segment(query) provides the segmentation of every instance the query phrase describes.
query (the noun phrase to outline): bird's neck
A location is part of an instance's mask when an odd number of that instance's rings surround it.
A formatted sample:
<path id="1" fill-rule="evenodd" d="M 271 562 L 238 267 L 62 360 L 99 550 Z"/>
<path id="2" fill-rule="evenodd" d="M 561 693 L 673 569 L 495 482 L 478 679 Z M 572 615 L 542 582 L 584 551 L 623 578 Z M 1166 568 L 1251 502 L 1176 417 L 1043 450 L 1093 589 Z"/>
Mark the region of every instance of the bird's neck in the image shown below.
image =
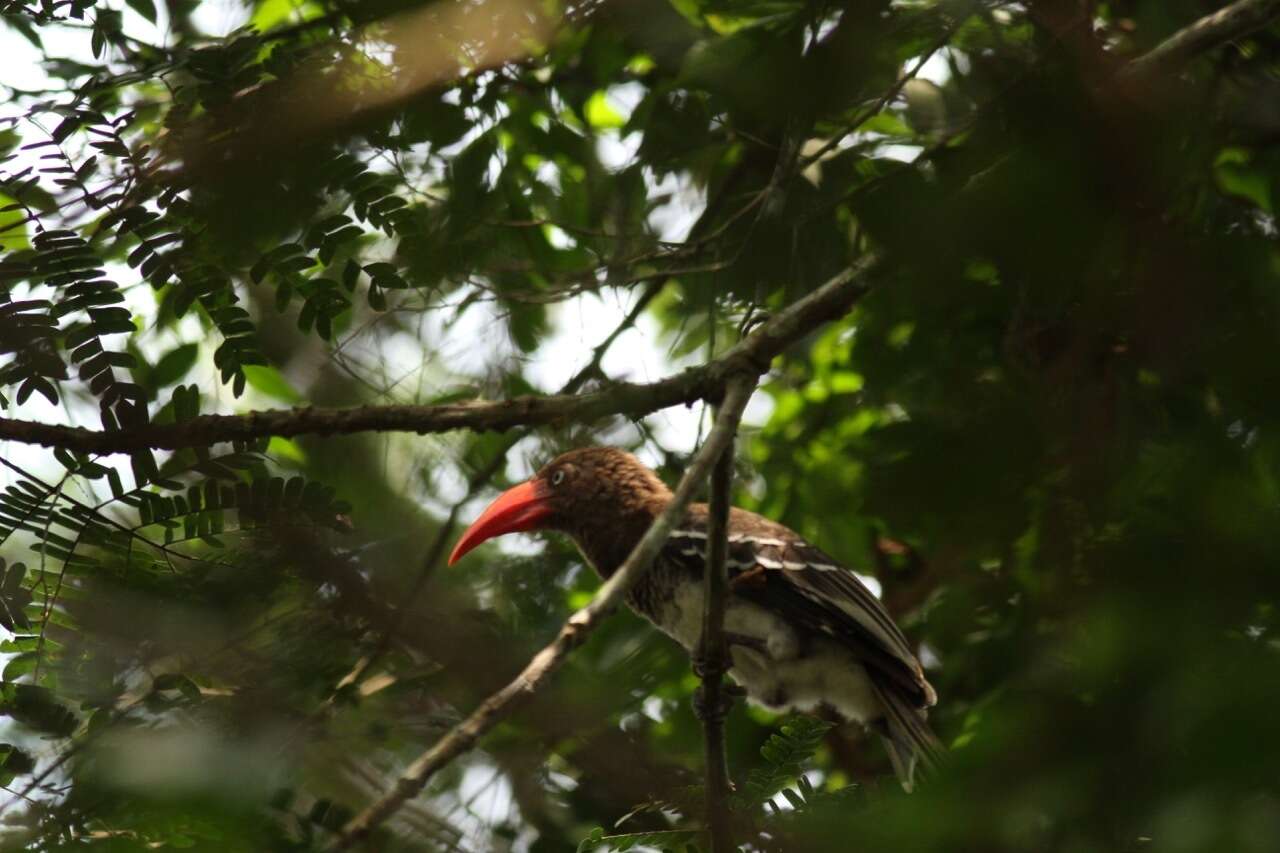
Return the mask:
<path id="1" fill-rule="evenodd" d="M 583 555 L 600 576 L 607 579 L 617 571 L 643 536 L 654 519 L 661 511 L 660 507 L 642 506 L 625 513 L 612 514 L 606 519 L 595 519 L 577 526 L 574 530 L 568 531 Z"/>

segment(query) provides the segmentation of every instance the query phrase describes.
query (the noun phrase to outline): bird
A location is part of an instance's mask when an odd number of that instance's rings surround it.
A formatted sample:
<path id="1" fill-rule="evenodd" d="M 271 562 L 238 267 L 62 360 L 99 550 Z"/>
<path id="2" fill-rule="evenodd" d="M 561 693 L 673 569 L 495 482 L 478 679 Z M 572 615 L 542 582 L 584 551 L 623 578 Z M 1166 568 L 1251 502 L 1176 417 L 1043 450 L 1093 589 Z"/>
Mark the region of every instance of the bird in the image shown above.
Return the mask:
<path id="1" fill-rule="evenodd" d="M 878 599 L 852 571 L 784 525 L 747 510 L 731 506 L 727 530 L 728 591 L 723 631 L 729 651 L 729 675 L 748 699 L 773 711 L 825 714 L 864 725 L 883 737 L 893 769 L 904 788 L 911 791 L 917 767 L 934 768 L 943 749 L 927 723 L 927 711 L 938 699 L 910 645 Z M 488 539 L 516 532 L 551 531 L 570 536 L 587 563 L 605 580 L 615 573 L 674 495 L 663 481 L 631 453 L 614 447 L 586 447 L 560 454 L 529 479 L 500 494 L 465 531 L 449 556 L 449 566 Z M 697 662 L 702 632 L 705 557 L 709 511 L 706 504 L 693 503 L 670 534 L 653 565 L 627 593 L 627 606 L 678 642 Z"/>

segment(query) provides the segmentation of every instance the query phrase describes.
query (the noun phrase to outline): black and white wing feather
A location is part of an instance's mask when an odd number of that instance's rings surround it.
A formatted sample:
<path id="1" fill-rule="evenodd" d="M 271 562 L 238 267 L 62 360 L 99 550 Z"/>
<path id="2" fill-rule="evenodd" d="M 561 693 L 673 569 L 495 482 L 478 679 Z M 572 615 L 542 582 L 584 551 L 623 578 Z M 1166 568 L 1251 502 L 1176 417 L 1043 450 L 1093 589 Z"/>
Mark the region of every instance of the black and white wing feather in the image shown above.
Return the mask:
<path id="1" fill-rule="evenodd" d="M 830 638 L 845 648 L 864 668 L 885 715 L 875 725 L 886 740 L 893 765 L 905 788 L 911 789 L 916 765 L 937 766 L 943 749 L 926 722 L 926 709 L 936 703 L 936 695 L 905 637 L 893 622 L 882 604 L 853 573 L 787 528 L 750 512 L 733 508 L 730 517 L 727 560 L 731 595 L 771 611 L 808 636 Z M 705 505 L 694 505 L 684 522 L 671 536 L 663 552 L 668 563 L 699 572 L 704 565 L 707 534 Z"/>
<path id="2" fill-rule="evenodd" d="M 730 521 L 728 565 L 733 595 L 768 608 L 809 633 L 831 637 L 850 649 L 884 689 L 890 689 L 918 709 L 933 705 L 937 698 L 908 642 L 879 601 L 853 573 L 785 527 L 753 513 L 734 508 Z M 705 511 L 699 506 L 672 535 L 667 546 L 668 555 L 681 563 L 704 554 L 706 542 Z"/>

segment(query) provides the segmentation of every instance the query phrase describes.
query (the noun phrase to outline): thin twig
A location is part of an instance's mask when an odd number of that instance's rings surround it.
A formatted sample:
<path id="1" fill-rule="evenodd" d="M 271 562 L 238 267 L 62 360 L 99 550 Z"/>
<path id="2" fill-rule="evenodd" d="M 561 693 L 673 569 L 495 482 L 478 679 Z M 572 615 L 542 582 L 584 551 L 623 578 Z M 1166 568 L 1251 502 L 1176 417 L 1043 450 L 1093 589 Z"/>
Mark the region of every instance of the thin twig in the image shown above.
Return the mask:
<path id="1" fill-rule="evenodd" d="M 703 724 L 706 773 L 704 788 L 706 816 L 710 834 L 710 853 L 730 853 L 734 848 L 728 810 L 729 780 L 724 738 L 724 704 L 726 697 L 722 681 L 729 664 L 724 634 L 724 622 L 728 581 L 726 561 L 727 551 L 727 533 L 733 465 L 733 441 L 731 437 L 716 463 L 711 478 L 702 634 L 700 644 L 702 720 Z"/>
<path id="2" fill-rule="evenodd" d="M 673 526 L 681 520 L 698 487 L 732 439 L 744 408 L 754 388 L 756 372 L 746 371 L 730 378 L 716 424 L 701 449 L 695 454 L 670 503 L 651 526 L 617 572 L 603 584 L 589 604 L 572 615 L 558 633 L 553 642 L 537 653 L 515 679 L 485 700 L 468 717 L 417 758 L 384 796 L 369 806 L 346 825 L 329 849 L 333 851 L 347 849 L 367 836 L 422 790 L 432 777 L 459 756 L 471 750 L 485 733 L 512 714 L 520 702 L 539 692 L 569 656 L 619 603 L 647 570 L 667 540 Z"/>
<path id="3" fill-rule="evenodd" d="M 960 26 L 960 22 L 956 22 L 947 28 L 939 39 L 924 53 L 920 55 L 917 61 L 911 68 L 900 74 L 894 84 L 823 145 L 802 159 L 801 168 L 806 168 L 821 159 L 861 126 L 884 110 L 899 94 L 908 82 L 916 78 L 925 65 L 930 61 L 937 52 L 946 46 Z"/>

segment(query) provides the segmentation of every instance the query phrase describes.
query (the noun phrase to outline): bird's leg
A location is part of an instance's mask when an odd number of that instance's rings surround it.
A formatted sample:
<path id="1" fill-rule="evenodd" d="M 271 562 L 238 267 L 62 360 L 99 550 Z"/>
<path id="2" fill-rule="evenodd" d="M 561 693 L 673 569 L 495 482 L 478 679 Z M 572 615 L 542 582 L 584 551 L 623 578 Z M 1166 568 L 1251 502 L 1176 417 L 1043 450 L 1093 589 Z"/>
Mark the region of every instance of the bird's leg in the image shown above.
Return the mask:
<path id="1" fill-rule="evenodd" d="M 729 649 L 734 646 L 739 646 L 750 649 L 762 654 L 767 654 L 767 646 L 764 640 L 746 635 L 729 632 L 724 632 L 723 636 L 725 641 L 726 648 Z M 700 646 L 690 654 L 692 671 L 701 679 L 705 679 L 708 669 L 703 651 Z M 728 668 L 728 662 L 726 662 L 726 672 Z"/>
<path id="2" fill-rule="evenodd" d="M 705 682 L 699 684 L 695 691 L 692 702 L 692 707 L 696 718 L 701 721 L 712 719 L 721 721 L 726 718 L 736 699 L 746 696 L 746 690 L 742 686 L 732 683 L 721 683 L 717 700 L 714 704 L 710 703 L 706 696 Z"/>
<path id="3" fill-rule="evenodd" d="M 766 641 L 760 638 L 725 631 L 724 635 L 727 646 L 740 646 L 754 650 L 762 654 L 767 654 L 767 646 Z"/>
<path id="4" fill-rule="evenodd" d="M 700 680 L 693 698 L 693 712 L 699 720 L 713 719 L 724 720 L 736 699 L 746 696 L 746 688 L 731 682 L 722 682 L 719 686 L 718 700 L 713 706 L 707 700 L 705 686 L 708 676 L 713 675 L 700 645 L 691 655 L 691 667 Z M 724 636 L 726 650 L 735 645 L 746 647 L 762 652 L 766 649 L 764 642 L 756 638 L 725 631 Z M 727 671 L 729 663 L 726 659 L 721 676 Z"/>

